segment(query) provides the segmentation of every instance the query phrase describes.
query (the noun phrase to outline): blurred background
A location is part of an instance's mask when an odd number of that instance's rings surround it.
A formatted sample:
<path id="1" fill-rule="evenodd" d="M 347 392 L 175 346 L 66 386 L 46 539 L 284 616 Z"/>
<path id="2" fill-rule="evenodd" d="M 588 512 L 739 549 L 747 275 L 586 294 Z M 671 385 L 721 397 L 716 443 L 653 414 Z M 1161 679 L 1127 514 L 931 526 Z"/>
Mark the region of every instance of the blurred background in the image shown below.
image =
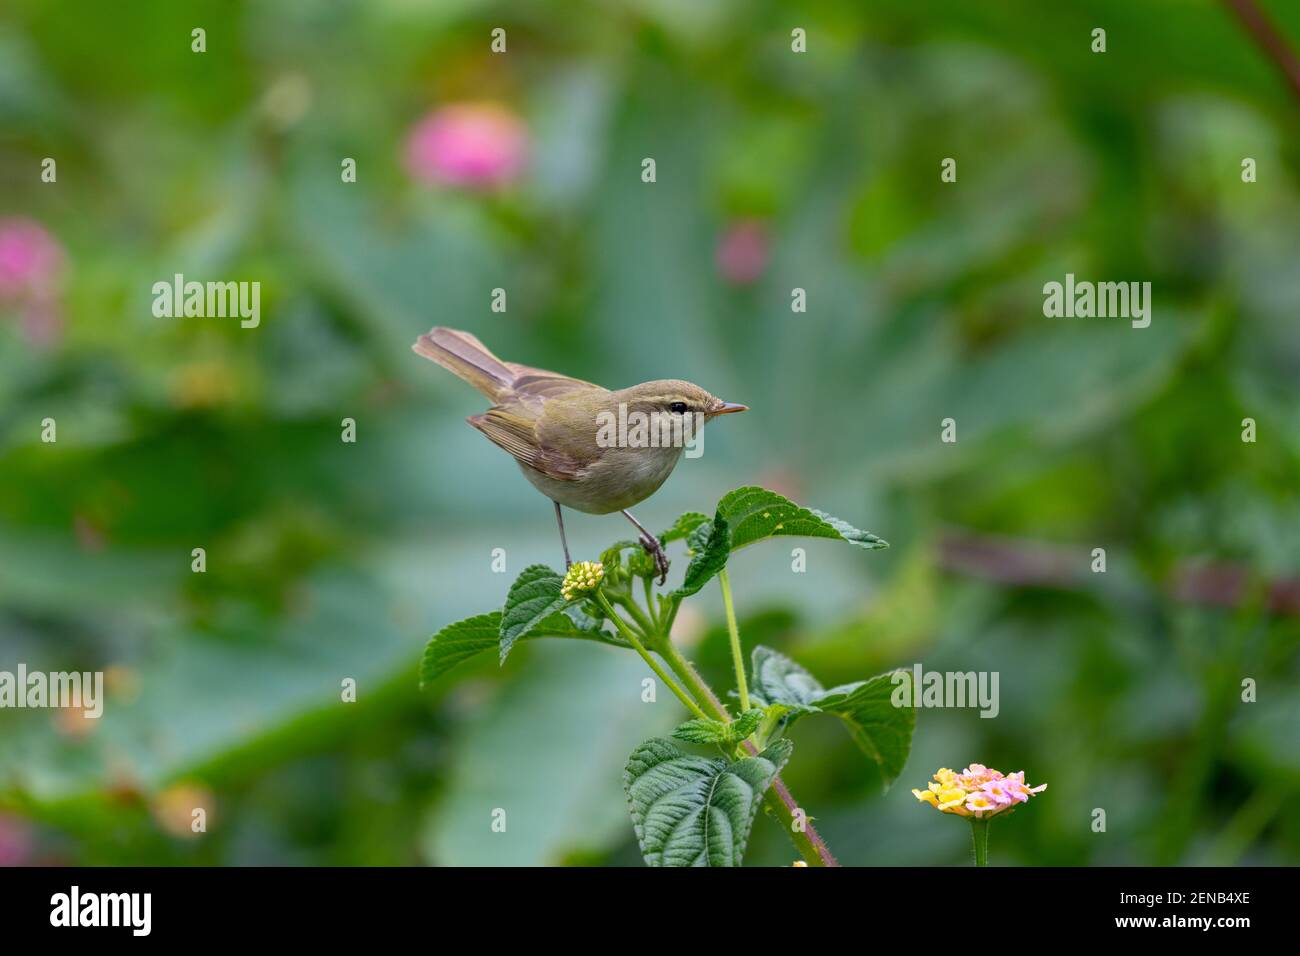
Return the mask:
<path id="1" fill-rule="evenodd" d="M 619 783 L 631 747 L 682 719 L 669 695 L 643 706 L 635 656 L 584 642 L 529 642 L 500 669 L 488 654 L 420 694 L 416 666 L 428 636 L 450 621 L 499 607 L 515 574 L 531 562 L 561 563 L 551 507 L 463 418 L 484 408 L 479 395 L 408 348 L 434 323 L 470 329 L 504 357 L 616 386 L 683 376 L 753 411 L 720 423 L 637 517 L 654 529 L 742 484 L 761 483 L 891 540 L 882 554 L 813 541 L 772 541 L 738 555 L 732 565 L 744 643 L 777 646 L 833 685 L 897 666 L 1000 672 L 1000 716 L 922 710 L 908 769 L 887 795 L 838 723 L 801 722 L 787 780 L 844 864 L 965 864 L 970 836 L 911 797 L 938 767 L 983 762 L 1050 785 L 1033 807 L 994 829 L 994 864 L 1297 864 L 1300 856 L 1300 518 L 1300 148 L 1300 102 L 1221 4 L 1206 0 L 963 3 L 916 0 L 765 2 L 657 0 L 513 4 L 468 0 L 7 2 L 0 14 L 0 670 L 105 670 L 109 698 L 98 722 L 67 711 L 0 711 L 0 864 L 640 864 Z M 1153 283 L 1153 323 L 1043 317 L 1043 286 L 1065 277 Z M 220 318 L 154 318 L 151 287 L 181 272 L 190 280 L 261 282 L 261 326 Z M 718 688 L 730 686 L 719 593 L 710 586 L 683 610 L 680 638 Z M 630 530 L 620 517 L 569 516 L 574 557 L 591 557 Z M 789 864 L 794 851 L 771 820 L 757 821 L 748 863 Z M 1266 2 L 1282 33 L 1300 39 L 1300 7 Z M 492 807 L 509 807 L 508 834 L 490 832 Z M 808 573 L 791 574 L 791 546 L 807 547 Z M 208 833 L 191 833 L 191 807 L 208 808 Z M 939 442 L 942 418 L 957 419 L 958 443 Z M 939 182 L 944 157 L 957 159 L 957 183 Z M 807 30 L 807 54 L 790 52 L 794 27 Z M 791 313 L 794 287 L 807 290 L 807 313 Z M 342 679 L 357 681 L 357 703 L 340 701 Z M 1093 28 L 1107 29 L 1107 52 L 1091 52 Z M 1258 702 L 1240 701 L 1244 677 L 1257 681 Z M 1091 573 L 1094 547 L 1106 549 L 1107 573 Z M 41 442 L 43 419 L 56 419 L 57 444 Z M 657 182 L 641 182 L 642 158 L 655 158 Z M 1244 417 L 1257 421 L 1258 442 L 1241 442 Z M 495 27 L 506 29 L 506 54 L 490 52 Z"/>

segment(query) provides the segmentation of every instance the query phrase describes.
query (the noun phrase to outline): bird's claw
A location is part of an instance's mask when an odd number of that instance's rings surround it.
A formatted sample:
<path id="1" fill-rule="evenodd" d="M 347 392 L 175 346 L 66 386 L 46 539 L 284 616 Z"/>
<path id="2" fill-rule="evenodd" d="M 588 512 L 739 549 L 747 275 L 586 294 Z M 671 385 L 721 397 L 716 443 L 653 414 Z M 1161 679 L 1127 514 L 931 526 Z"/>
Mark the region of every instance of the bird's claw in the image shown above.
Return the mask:
<path id="1" fill-rule="evenodd" d="M 670 562 L 663 547 L 657 538 L 644 535 L 640 539 L 640 543 L 647 553 L 653 557 L 659 578 L 658 582 L 661 587 L 665 584 Z"/>

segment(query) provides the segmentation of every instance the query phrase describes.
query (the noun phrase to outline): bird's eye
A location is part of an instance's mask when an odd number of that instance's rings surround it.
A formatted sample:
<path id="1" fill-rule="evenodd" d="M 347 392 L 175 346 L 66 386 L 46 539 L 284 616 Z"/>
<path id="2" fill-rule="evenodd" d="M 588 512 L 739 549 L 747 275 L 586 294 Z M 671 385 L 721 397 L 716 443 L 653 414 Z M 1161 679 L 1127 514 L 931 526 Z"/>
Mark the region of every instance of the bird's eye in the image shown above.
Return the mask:
<path id="1" fill-rule="evenodd" d="M 687 403 L 678 401 L 670 404 L 669 408 L 672 413 L 685 413 L 688 408 Z"/>

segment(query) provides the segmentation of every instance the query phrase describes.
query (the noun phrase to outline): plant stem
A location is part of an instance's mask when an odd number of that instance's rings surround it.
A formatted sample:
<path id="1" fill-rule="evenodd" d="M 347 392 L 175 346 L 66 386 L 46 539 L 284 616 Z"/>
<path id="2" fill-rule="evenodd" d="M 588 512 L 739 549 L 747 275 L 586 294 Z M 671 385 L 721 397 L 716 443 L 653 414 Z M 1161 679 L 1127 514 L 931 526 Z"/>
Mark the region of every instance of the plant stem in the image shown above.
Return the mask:
<path id="1" fill-rule="evenodd" d="M 641 609 L 629 591 L 625 593 L 615 592 L 615 602 L 626 609 L 648 639 L 657 632 L 657 628 L 652 624 L 645 611 Z"/>
<path id="2" fill-rule="evenodd" d="M 593 596 L 605 612 L 614 622 L 618 629 L 652 670 L 691 712 L 701 719 L 707 719 L 707 715 L 672 679 L 654 659 L 641 642 L 610 604 L 605 595 L 596 589 Z"/>
<path id="3" fill-rule="evenodd" d="M 642 578 L 642 582 L 645 596 L 646 612 L 653 623 L 656 631 L 660 630 L 659 625 L 658 615 L 656 611 L 652 583 L 650 578 Z"/>
<path id="4" fill-rule="evenodd" d="M 987 867 L 988 831 L 990 820 L 971 817 L 970 822 L 972 833 L 974 852 L 974 866 L 979 867 Z"/>
<path id="5" fill-rule="evenodd" d="M 829 867 L 840 867 L 839 863 L 805 814 L 799 814 L 800 808 L 779 774 L 763 797 L 768 809 L 782 824 L 794 845 L 806 862 L 812 866 Z M 746 740 L 744 746 L 753 752 L 753 745 Z"/>
<path id="6" fill-rule="evenodd" d="M 702 705 L 712 712 L 717 719 L 729 723 L 732 719 L 725 707 L 709 687 L 704 682 L 689 660 L 665 637 L 662 643 L 662 654 L 672 670 Z"/>
<path id="7" fill-rule="evenodd" d="M 727 569 L 723 568 L 718 574 L 723 600 L 738 691 L 742 713 L 750 710 L 750 704 L 746 680 L 744 660 L 734 609 L 731 589 Z"/>
<path id="8" fill-rule="evenodd" d="M 778 774 L 764 795 L 764 804 L 782 825 L 805 861 L 811 866 L 836 867 L 840 865 L 781 779 Z M 699 675 L 693 666 L 665 636 L 660 651 L 671 668 L 702 704 L 720 720 L 730 722 L 731 718 L 725 707 Z M 747 739 L 742 745 L 749 755 L 757 754 L 757 748 Z"/>
<path id="9" fill-rule="evenodd" d="M 665 640 L 668 640 L 680 606 L 681 601 L 680 597 L 673 596 L 669 598 L 670 605 L 667 612 L 663 612 L 662 607 L 660 616 L 661 626 L 661 630 Z"/>
<path id="10" fill-rule="evenodd" d="M 1225 5 L 1229 8 L 1262 51 L 1280 71 L 1294 95 L 1300 98 L 1300 61 L 1282 34 L 1261 8 L 1256 0 L 1224 0 Z"/>

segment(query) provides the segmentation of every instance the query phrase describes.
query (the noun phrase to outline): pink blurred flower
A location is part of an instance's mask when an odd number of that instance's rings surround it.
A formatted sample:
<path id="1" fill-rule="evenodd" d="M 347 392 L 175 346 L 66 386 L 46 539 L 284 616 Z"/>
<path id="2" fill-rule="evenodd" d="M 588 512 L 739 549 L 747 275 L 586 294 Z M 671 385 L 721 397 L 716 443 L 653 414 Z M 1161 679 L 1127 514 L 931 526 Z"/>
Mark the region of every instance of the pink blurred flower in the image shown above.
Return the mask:
<path id="1" fill-rule="evenodd" d="M 720 238 L 716 252 L 716 263 L 718 271 L 725 280 L 737 285 L 751 284 L 760 278 L 767 264 L 770 243 L 766 226 L 761 220 L 745 219 L 732 223 Z"/>
<path id="2" fill-rule="evenodd" d="M 529 146 L 527 129 L 517 115 L 505 107 L 494 103 L 459 103 L 442 107 L 429 114 L 412 128 L 405 145 L 405 164 L 410 174 L 419 181 L 470 187 L 489 188 L 502 185 L 517 178 L 526 164 Z"/>
<path id="3" fill-rule="evenodd" d="M 63 262 L 63 253 L 59 244 L 45 228 L 32 220 L 21 218 L 0 218 L 0 302 L 8 303 L 37 297 L 51 292 Z"/>
<path id="4" fill-rule="evenodd" d="M 12 217 L 0 219 L 0 307 L 16 307 L 21 314 L 24 331 L 30 340 L 42 344 L 48 344 L 57 338 L 63 328 L 56 291 L 65 258 L 63 249 L 56 239 L 39 223 L 25 218 Z"/>
<path id="5" fill-rule="evenodd" d="M 0 867 L 13 867 L 24 865 L 29 860 L 33 845 L 31 829 L 25 822 L 14 816 L 0 814 Z"/>

